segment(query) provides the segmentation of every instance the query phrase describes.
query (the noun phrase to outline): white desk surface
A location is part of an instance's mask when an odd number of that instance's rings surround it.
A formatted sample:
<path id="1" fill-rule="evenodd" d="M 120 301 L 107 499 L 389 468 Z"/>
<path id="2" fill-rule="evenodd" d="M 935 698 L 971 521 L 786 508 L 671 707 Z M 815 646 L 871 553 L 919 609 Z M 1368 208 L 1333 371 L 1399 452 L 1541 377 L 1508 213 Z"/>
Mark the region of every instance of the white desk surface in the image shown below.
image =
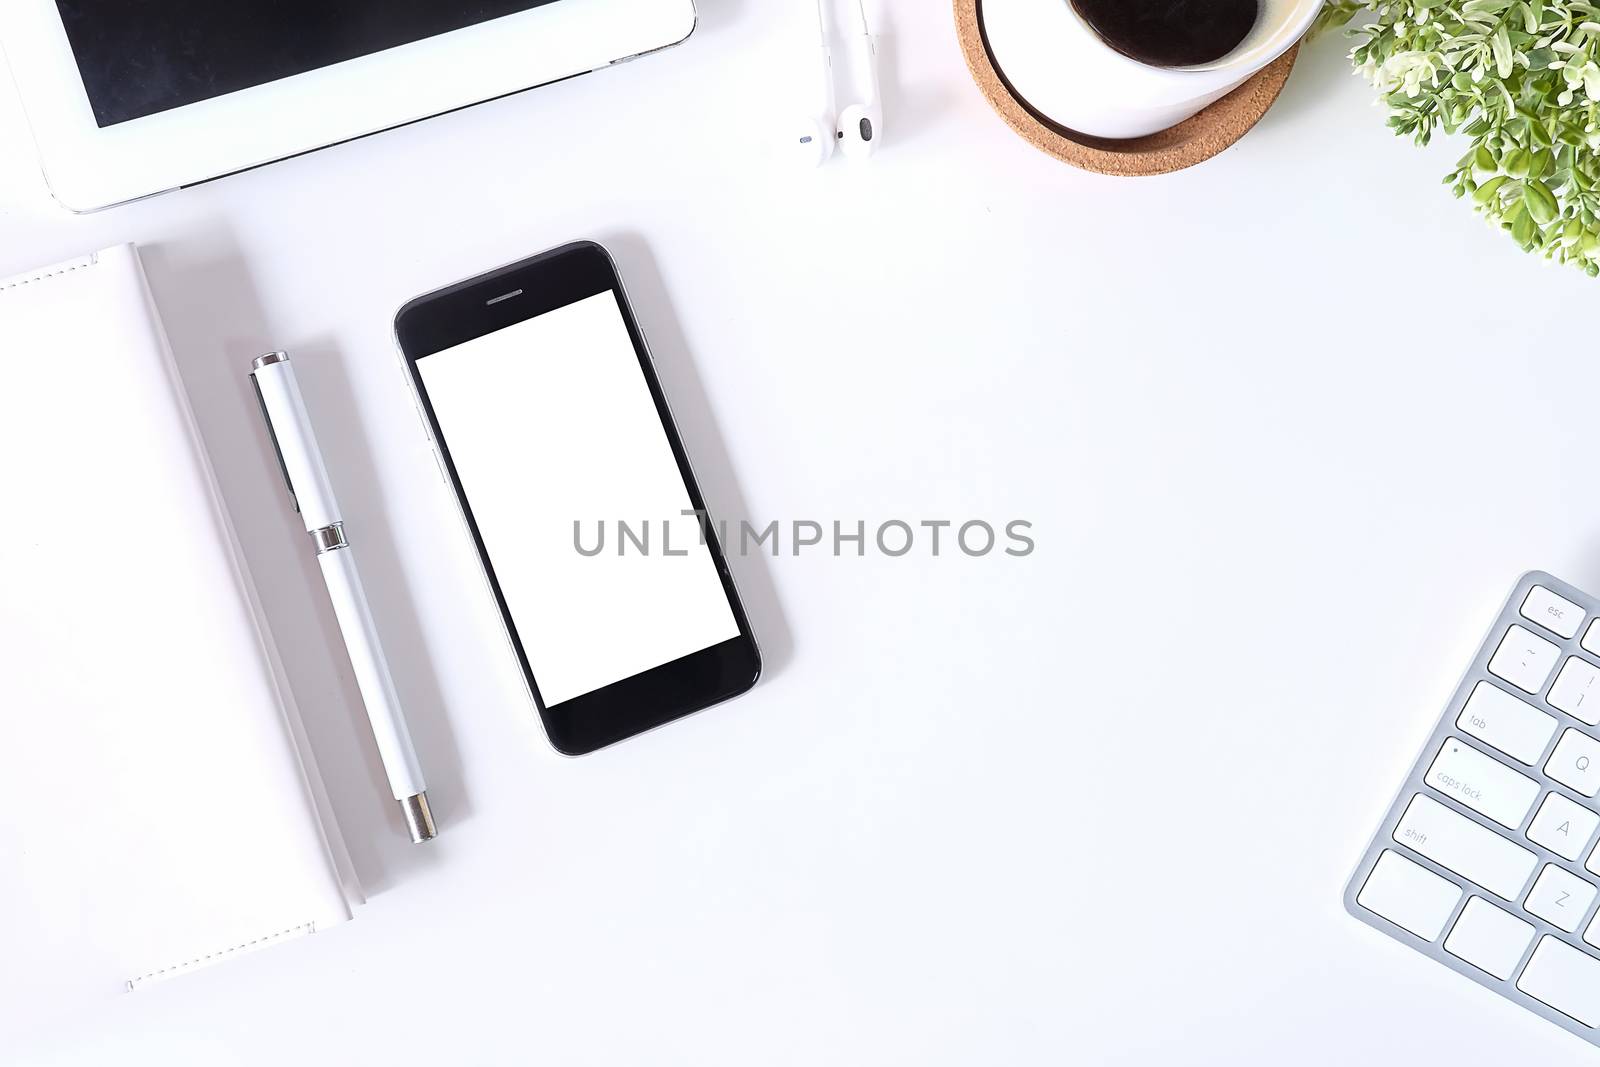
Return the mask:
<path id="1" fill-rule="evenodd" d="M 370 900 L 353 923 L 113 1003 L 0 1054 L 7 1064 L 753 1064 L 1592 1063 L 1592 1048 L 1343 915 L 1339 892 L 1511 582 L 1531 566 L 1600 589 L 1600 489 L 1591 280 L 1522 256 L 1440 187 L 1451 147 L 1419 152 L 1390 136 L 1334 40 L 1315 46 L 1262 126 L 1216 161 L 1163 180 L 1112 180 L 1076 172 L 1035 152 L 995 119 L 966 76 L 946 5 L 902 0 L 882 4 L 889 141 L 871 165 L 795 173 L 762 148 L 785 124 L 808 44 L 808 5 L 704 0 L 701 32 L 675 52 L 184 192 L 81 218 L 48 203 L 12 100 L 0 95 L 0 274 L 125 240 L 140 242 Z M 741 700 L 580 761 L 556 756 L 524 701 L 391 354 L 391 313 L 418 292 L 575 237 L 599 237 L 617 252 L 714 511 L 761 520 L 1029 519 L 1039 542 L 1032 558 L 744 558 L 734 564 L 768 658 L 765 682 Z M 425 850 L 403 842 L 303 543 L 283 503 L 243 375 L 251 355 L 290 348 L 322 425 L 426 760 L 443 837 Z"/>

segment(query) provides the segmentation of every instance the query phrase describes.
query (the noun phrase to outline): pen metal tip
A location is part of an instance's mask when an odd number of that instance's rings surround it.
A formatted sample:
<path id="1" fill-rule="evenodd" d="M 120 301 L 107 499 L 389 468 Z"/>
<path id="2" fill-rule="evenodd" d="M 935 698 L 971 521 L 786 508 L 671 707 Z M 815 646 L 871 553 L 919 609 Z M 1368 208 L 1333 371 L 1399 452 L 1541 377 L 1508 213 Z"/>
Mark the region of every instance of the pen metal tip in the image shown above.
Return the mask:
<path id="1" fill-rule="evenodd" d="M 288 362 L 288 354 L 282 351 L 277 351 L 257 357 L 252 364 L 252 373 L 265 367 L 279 363 Z"/>
<path id="2" fill-rule="evenodd" d="M 399 800 L 413 844 L 421 843 L 437 837 L 437 829 L 432 816 L 425 791 Z"/>

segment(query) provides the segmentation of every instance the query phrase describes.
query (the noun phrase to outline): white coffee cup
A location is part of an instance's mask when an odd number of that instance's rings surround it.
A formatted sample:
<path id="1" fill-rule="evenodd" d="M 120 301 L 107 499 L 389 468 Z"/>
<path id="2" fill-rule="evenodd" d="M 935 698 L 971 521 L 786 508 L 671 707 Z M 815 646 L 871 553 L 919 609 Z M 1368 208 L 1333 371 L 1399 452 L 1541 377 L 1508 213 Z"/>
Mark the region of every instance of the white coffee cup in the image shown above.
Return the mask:
<path id="1" fill-rule="evenodd" d="M 1082 19 L 1070 0 L 979 0 L 979 16 L 994 63 L 1023 102 L 1050 120 L 1077 133 L 1112 139 L 1140 137 L 1174 126 L 1234 89 L 1293 46 L 1308 31 L 1324 0 L 1263 0 L 1262 13 L 1250 34 L 1234 50 L 1213 63 L 1197 67 L 1163 68 L 1141 63 L 1114 50 Z"/>

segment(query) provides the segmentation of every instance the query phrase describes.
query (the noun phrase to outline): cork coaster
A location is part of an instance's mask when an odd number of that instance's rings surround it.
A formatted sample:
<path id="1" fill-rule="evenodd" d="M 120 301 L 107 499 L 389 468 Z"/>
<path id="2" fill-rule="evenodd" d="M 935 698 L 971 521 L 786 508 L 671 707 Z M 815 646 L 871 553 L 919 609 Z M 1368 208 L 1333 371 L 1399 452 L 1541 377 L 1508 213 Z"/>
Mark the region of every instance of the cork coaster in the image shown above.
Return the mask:
<path id="1" fill-rule="evenodd" d="M 1124 140 L 1094 137 L 1069 130 L 1034 110 L 1016 95 L 996 65 L 984 35 L 979 11 L 982 0 L 953 0 L 957 30 L 967 65 L 988 102 L 1011 128 L 1036 148 L 1080 169 L 1115 176 L 1146 176 L 1176 172 L 1209 159 L 1241 139 L 1262 117 L 1278 97 L 1292 69 L 1299 48 L 1297 44 L 1226 96 L 1175 126 L 1148 136 Z"/>

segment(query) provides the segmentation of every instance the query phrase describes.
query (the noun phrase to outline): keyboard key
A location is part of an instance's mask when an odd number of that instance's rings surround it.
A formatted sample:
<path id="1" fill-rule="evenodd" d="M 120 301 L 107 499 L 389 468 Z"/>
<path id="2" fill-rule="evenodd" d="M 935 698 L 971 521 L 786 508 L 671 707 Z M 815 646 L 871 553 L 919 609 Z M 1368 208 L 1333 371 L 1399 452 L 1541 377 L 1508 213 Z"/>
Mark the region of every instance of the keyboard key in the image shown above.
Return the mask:
<path id="1" fill-rule="evenodd" d="M 1543 586 L 1533 586 L 1519 609 L 1522 616 L 1565 638 L 1575 636 L 1585 616 L 1583 609 Z"/>
<path id="2" fill-rule="evenodd" d="M 1457 722 L 1460 729 L 1526 765 L 1532 766 L 1544 752 L 1558 725 L 1555 718 L 1490 683 L 1481 681 L 1475 686 Z"/>
<path id="3" fill-rule="evenodd" d="M 1594 899 L 1596 891 L 1595 886 L 1552 864 L 1545 867 L 1531 890 L 1524 906 L 1526 910 L 1568 933 L 1574 933 L 1582 923 Z"/>
<path id="4" fill-rule="evenodd" d="M 1548 697 L 1549 704 L 1590 725 L 1600 725 L 1600 683 L 1600 669 L 1576 657 L 1569 657 L 1557 677 Z"/>
<path id="5" fill-rule="evenodd" d="M 1526 832 L 1529 839 L 1569 861 L 1576 861 L 1600 825 L 1600 815 L 1556 793 L 1550 793 L 1545 799 Z"/>
<path id="6" fill-rule="evenodd" d="M 1428 785 L 1454 798 L 1464 805 L 1513 830 L 1519 828 L 1542 790 L 1538 783 L 1456 739 L 1446 740 L 1425 778 Z"/>
<path id="7" fill-rule="evenodd" d="M 1600 915 L 1597 915 L 1590 923 L 1584 935 L 1585 942 L 1595 947 L 1600 947 Z"/>
<path id="8" fill-rule="evenodd" d="M 1538 862 L 1535 854 L 1423 794 L 1413 797 L 1393 833 L 1394 840 L 1506 900 L 1517 900 Z"/>
<path id="9" fill-rule="evenodd" d="M 1447 951 L 1501 980 L 1510 980 L 1535 934 L 1533 925 L 1504 911 L 1480 897 L 1473 896 L 1443 944 Z"/>
<path id="10" fill-rule="evenodd" d="M 1528 693 L 1535 694 L 1540 692 L 1559 658 L 1559 647 L 1519 625 L 1512 625 L 1489 662 L 1488 668 L 1490 672 Z"/>
<path id="11" fill-rule="evenodd" d="M 1462 890 L 1452 882 L 1391 850 L 1384 850 L 1357 897 L 1357 902 L 1363 907 L 1428 941 L 1437 939 L 1462 895 Z"/>
<path id="12" fill-rule="evenodd" d="M 1595 797 L 1600 791 L 1600 743 L 1578 730 L 1569 728 L 1563 734 L 1545 767 L 1545 774 L 1587 797 Z"/>
<path id="13" fill-rule="evenodd" d="M 1539 943 L 1517 983 L 1517 988 L 1535 999 L 1589 1027 L 1600 1026 L 1600 961 L 1593 958 L 1547 934 Z"/>
<path id="14" fill-rule="evenodd" d="M 1581 643 L 1582 647 L 1593 654 L 1600 656 L 1600 619 L 1596 619 L 1589 627 Z"/>
<path id="15" fill-rule="evenodd" d="M 1585 870 L 1600 877 L 1600 844 L 1598 844 L 1585 865 Z"/>

